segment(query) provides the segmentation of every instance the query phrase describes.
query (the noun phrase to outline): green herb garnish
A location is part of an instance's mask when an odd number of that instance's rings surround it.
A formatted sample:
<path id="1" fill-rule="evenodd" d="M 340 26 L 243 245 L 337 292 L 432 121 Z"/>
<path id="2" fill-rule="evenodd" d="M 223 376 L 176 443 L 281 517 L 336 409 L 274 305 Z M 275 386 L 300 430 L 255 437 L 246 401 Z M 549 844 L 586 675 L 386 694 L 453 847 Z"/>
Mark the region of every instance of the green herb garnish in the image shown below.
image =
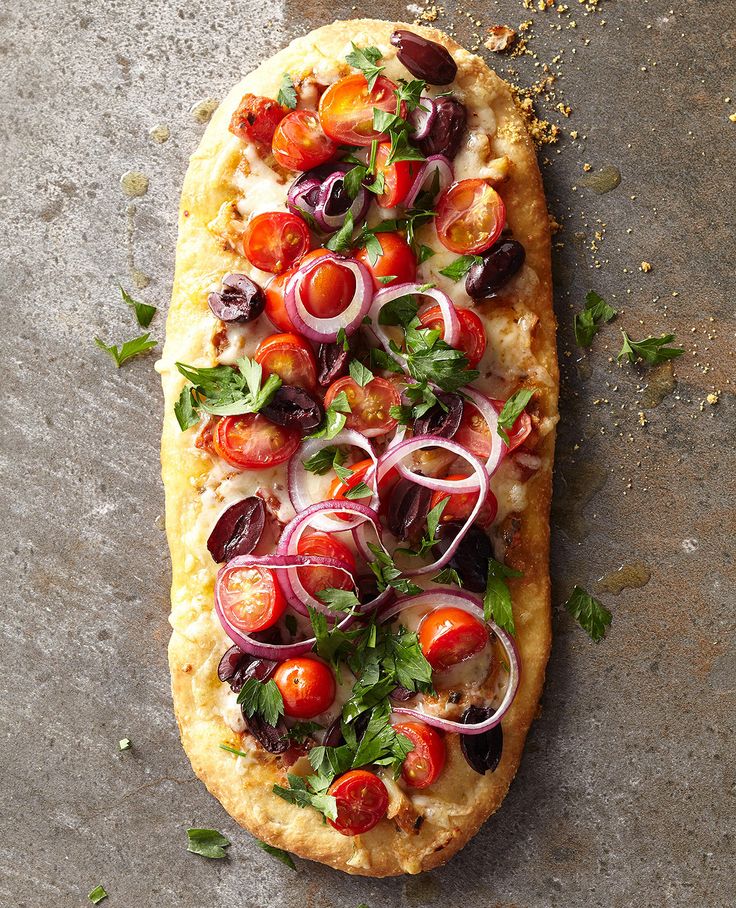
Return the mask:
<path id="1" fill-rule="evenodd" d="M 498 417 L 498 433 L 507 446 L 510 444 L 507 430 L 511 429 L 518 418 L 524 410 L 534 394 L 534 390 L 526 389 L 520 389 L 511 396 L 505 403 Z"/>
<path id="2" fill-rule="evenodd" d="M 574 316 L 574 330 L 576 342 L 581 346 L 589 347 L 593 338 L 602 325 L 612 320 L 617 315 L 616 310 L 610 306 L 595 291 L 590 291 L 586 296 L 586 304 L 583 311 Z"/>
<path id="3" fill-rule="evenodd" d="M 476 255 L 462 255 L 454 260 L 452 263 L 439 271 L 439 273 L 453 280 L 457 281 L 463 278 L 474 264 L 483 262 L 482 256 Z"/>
<path id="4" fill-rule="evenodd" d="M 639 341 L 632 340 L 626 331 L 622 330 L 623 344 L 618 356 L 619 361 L 627 357 L 630 363 L 634 363 L 638 357 L 650 365 L 656 365 L 684 354 L 683 348 L 665 346 L 675 340 L 675 335 L 669 334 L 658 337 L 649 337 Z"/>
<path id="5" fill-rule="evenodd" d="M 512 601 L 507 579 L 521 577 L 522 573 L 499 562 L 492 558 L 488 559 L 488 575 L 486 591 L 484 597 L 484 617 L 486 621 L 493 620 L 497 625 L 511 634 L 515 634 L 515 627 L 512 608 Z"/>
<path id="6" fill-rule="evenodd" d="M 349 370 L 350 375 L 356 383 L 362 387 L 365 387 L 369 382 L 373 380 L 374 376 L 370 369 L 363 365 L 359 360 L 354 359 L 350 361 Z"/>
<path id="7" fill-rule="evenodd" d="M 237 698 L 237 703 L 242 706 L 244 713 L 250 718 L 257 713 L 265 722 L 273 727 L 277 725 L 280 716 L 284 714 L 283 698 L 275 682 L 271 680 L 264 682 L 259 681 L 254 678 L 247 679 Z"/>
<path id="8" fill-rule="evenodd" d="M 210 829 L 191 828 L 187 830 L 188 842 L 187 851 L 212 859 L 221 859 L 226 857 L 226 850 L 232 843 L 216 830 Z"/>
<path id="9" fill-rule="evenodd" d="M 157 342 L 150 339 L 150 333 L 146 333 L 129 341 L 124 342 L 120 347 L 105 344 L 99 337 L 94 338 L 95 345 L 110 355 L 118 368 L 129 359 L 142 354 L 152 349 L 157 346 Z"/>
<path id="10" fill-rule="evenodd" d="M 601 602 L 593 597 L 580 587 L 576 585 L 565 604 L 565 608 L 597 644 L 605 637 L 607 627 L 611 624 L 612 614 L 603 606 Z"/>
<path id="11" fill-rule="evenodd" d="M 157 307 L 134 300 L 124 289 L 121 285 L 118 284 L 124 303 L 129 306 L 134 310 L 137 322 L 140 326 L 145 328 L 149 326 L 153 318 L 157 311 Z"/>
<path id="12" fill-rule="evenodd" d="M 375 65 L 381 60 L 382 56 L 380 51 L 376 46 L 371 46 L 361 49 L 351 42 L 353 50 L 346 57 L 346 62 L 350 65 L 360 70 L 366 78 L 368 85 L 368 90 L 372 91 L 378 77 L 385 67 Z"/>
<path id="13" fill-rule="evenodd" d="M 88 895 L 88 899 L 95 905 L 99 903 L 103 900 L 108 897 L 108 894 L 102 885 L 97 885 L 94 889 L 90 891 Z"/>
<path id="14" fill-rule="evenodd" d="M 297 98 L 295 86 L 292 78 L 288 72 L 284 72 L 281 79 L 280 88 L 277 97 L 277 101 L 284 106 L 291 109 L 295 109 L 297 105 Z"/>
<path id="15" fill-rule="evenodd" d="M 292 856 L 286 851 L 277 847 L 269 845 L 269 844 L 260 840 L 256 839 L 257 846 L 270 855 L 294 871 L 297 869 L 294 863 Z"/>

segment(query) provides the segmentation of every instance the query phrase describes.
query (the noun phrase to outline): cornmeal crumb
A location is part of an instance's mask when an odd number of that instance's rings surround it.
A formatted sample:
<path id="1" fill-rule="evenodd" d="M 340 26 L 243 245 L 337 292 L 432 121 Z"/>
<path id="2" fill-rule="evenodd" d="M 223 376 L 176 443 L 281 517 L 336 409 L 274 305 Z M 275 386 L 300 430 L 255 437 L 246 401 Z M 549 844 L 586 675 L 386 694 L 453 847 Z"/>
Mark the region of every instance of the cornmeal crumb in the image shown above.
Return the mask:
<path id="1" fill-rule="evenodd" d="M 736 113 L 729 115 L 729 120 L 734 123 L 736 123 Z"/>
<path id="2" fill-rule="evenodd" d="M 644 261 L 642 261 L 640 266 L 640 270 L 645 273 L 649 273 L 652 269 L 652 265 L 648 262 Z"/>
<path id="3" fill-rule="evenodd" d="M 516 39 L 517 35 L 516 31 L 508 26 L 500 25 L 489 27 L 489 38 L 484 42 L 484 46 L 493 52 L 502 52 L 510 48 Z"/>
<path id="4" fill-rule="evenodd" d="M 592 169 L 592 165 L 588 163 L 584 163 L 583 166 L 583 171 L 588 172 Z"/>
<path id="5" fill-rule="evenodd" d="M 720 392 L 713 392 L 708 394 L 706 399 L 708 403 L 712 406 L 716 405 L 719 402 Z"/>

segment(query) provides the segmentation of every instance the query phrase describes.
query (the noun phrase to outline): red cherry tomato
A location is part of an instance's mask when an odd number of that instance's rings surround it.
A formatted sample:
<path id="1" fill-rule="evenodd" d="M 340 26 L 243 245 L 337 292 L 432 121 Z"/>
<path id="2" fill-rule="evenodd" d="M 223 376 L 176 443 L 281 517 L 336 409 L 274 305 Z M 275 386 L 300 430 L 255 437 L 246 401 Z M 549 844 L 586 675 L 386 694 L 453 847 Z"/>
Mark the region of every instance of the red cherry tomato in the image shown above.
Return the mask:
<path id="1" fill-rule="evenodd" d="M 343 835 L 352 836 L 365 833 L 377 825 L 386 814 L 388 807 L 388 793 L 383 783 L 375 774 L 365 770 L 360 769 L 349 771 L 335 780 L 328 790 L 327 794 L 335 797 L 337 804 L 337 820 L 328 819 L 328 823 Z"/>
<path id="2" fill-rule="evenodd" d="M 324 133 L 317 113 L 312 110 L 292 110 L 280 121 L 274 133 L 272 143 L 272 151 L 277 162 L 288 170 L 305 171 L 325 163 L 335 156 L 337 147 Z"/>
<path id="3" fill-rule="evenodd" d="M 457 520 L 467 520 L 477 501 L 478 492 L 471 492 L 451 494 L 443 491 L 435 491 L 431 497 L 430 509 L 435 508 L 442 500 L 449 499 L 443 510 L 441 517 L 442 522 Z M 496 496 L 489 490 L 487 498 L 477 517 L 477 521 L 485 525 L 491 524 L 495 518 L 498 508 Z M 454 474 L 444 477 L 449 480 L 460 480 L 468 477 L 459 474 Z"/>
<path id="4" fill-rule="evenodd" d="M 441 197 L 437 205 L 436 228 L 440 241 L 449 249 L 459 254 L 477 254 L 490 247 L 500 235 L 505 223 L 505 207 L 503 201 L 496 191 L 483 179 L 468 179 L 453 184 Z"/>
<path id="5" fill-rule="evenodd" d="M 384 188 L 382 193 L 377 196 L 378 204 L 385 208 L 392 208 L 402 203 L 408 194 L 419 171 L 420 162 L 414 161 L 397 161 L 391 164 L 387 163 L 391 147 L 391 142 L 382 142 L 378 145 L 375 165 L 376 173 L 384 176 Z"/>
<path id="6" fill-rule="evenodd" d="M 315 532 L 301 537 L 298 544 L 297 553 L 301 555 L 315 555 L 333 558 L 343 563 L 346 569 L 354 575 L 356 568 L 355 558 L 351 550 L 344 544 L 329 534 Z M 353 590 L 354 586 L 350 576 L 337 569 L 328 567 L 310 567 L 298 569 L 299 580 L 311 596 L 318 599 L 318 592 L 330 588 Z"/>
<path id="7" fill-rule="evenodd" d="M 344 391 L 352 411 L 346 414 L 346 426 L 372 437 L 385 434 L 394 429 L 398 422 L 390 416 L 390 407 L 400 405 L 400 396 L 394 384 L 380 377 L 374 378 L 363 388 L 348 375 L 335 381 L 328 389 L 325 398 L 325 406 L 328 407 L 340 392 Z"/>
<path id="8" fill-rule="evenodd" d="M 279 665 L 274 674 L 273 678 L 283 698 L 285 715 L 301 719 L 311 719 L 328 709 L 334 701 L 336 690 L 335 676 L 328 665 L 317 658 L 303 656 L 286 660 Z"/>
<path id="9" fill-rule="evenodd" d="M 428 787 L 437 781 L 445 765 L 446 759 L 446 750 L 443 737 L 434 729 L 420 721 L 408 721 L 393 725 L 394 730 L 408 738 L 414 746 L 413 750 L 409 752 L 403 764 L 402 775 L 405 782 L 411 787 L 421 789 Z"/>
<path id="10" fill-rule="evenodd" d="M 364 481 L 367 472 L 373 465 L 373 460 L 369 458 L 356 463 L 349 468 L 353 474 L 344 481 L 337 477 L 332 481 L 327 495 L 327 499 L 344 499 L 348 491 L 354 488 L 360 483 Z"/>
<path id="11" fill-rule="evenodd" d="M 315 356 L 309 343 L 296 334 L 285 333 L 268 336 L 258 345 L 254 357 L 256 362 L 262 366 L 264 378 L 273 373 L 277 374 L 284 384 L 302 388 L 308 390 L 316 387 L 317 379 L 317 370 Z"/>
<path id="12" fill-rule="evenodd" d="M 372 264 L 367 248 L 363 247 L 357 251 L 354 257 L 367 267 L 373 276 L 374 287 L 378 290 L 385 286 L 407 282 L 414 282 L 416 278 L 417 266 L 416 260 L 413 250 L 400 233 L 394 232 L 376 233 L 376 238 L 380 244 L 382 251 L 375 264 Z M 393 280 L 386 282 L 379 281 L 378 277 L 393 277 Z"/>
<path id="13" fill-rule="evenodd" d="M 299 446 L 301 439 L 299 431 L 276 425 L 260 414 L 246 414 L 226 417 L 219 420 L 214 430 L 212 443 L 216 453 L 232 466 L 241 469 L 263 469 L 273 467 L 289 459 Z"/>
<path id="14" fill-rule="evenodd" d="M 355 278 L 352 272 L 333 260 L 328 259 L 310 270 L 305 276 L 301 286 L 301 298 L 306 309 L 314 316 L 320 318 L 331 318 L 343 312 L 351 302 L 355 293 Z M 312 260 L 330 256 L 329 250 L 319 249 L 306 254 L 300 263 L 300 267 Z"/>
<path id="15" fill-rule="evenodd" d="M 476 407 L 469 402 L 465 401 L 462 419 L 454 439 L 481 460 L 485 460 L 490 456 L 492 445 L 490 430 L 486 421 Z M 512 451 L 521 445 L 531 433 L 532 427 L 531 418 L 527 412 L 523 411 L 517 419 L 508 434 L 509 438 L 508 452 Z M 492 405 L 498 414 L 502 411 L 504 401 L 492 400 Z"/>
<path id="16" fill-rule="evenodd" d="M 289 212 L 266 212 L 256 216 L 249 221 L 243 235 L 243 250 L 245 255 L 252 264 L 261 270 L 277 274 L 285 271 L 310 249 L 311 241 L 308 226 L 302 218 Z"/>
<path id="17" fill-rule="evenodd" d="M 275 276 L 265 288 L 265 313 L 275 328 L 282 332 L 292 333 L 296 331 L 286 309 L 284 298 L 286 284 L 294 272 L 290 269 Z"/>
<path id="18" fill-rule="evenodd" d="M 229 128 L 232 133 L 243 140 L 255 142 L 262 146 L 270 147 L 276 128 L 287 112 L 287 108 L 270 98 L 250 94 L 246 94 L 242 99 L 238 107 L 232 116 Z"/>
<path id="19" fill-rule="evenodd" d="M 227 571 L 221 591 L 220 601 L 227 618 L 238 629 L 246 633 L 261 631 L 271 627 L 279 620 L 286 608 L 286 602 L 278 582 L 271 571 L 264 567 L 251 565 L 231 569 Z"/>
<path id="20" fill-rule="evenodd" d="M 486 336 L 482 321 L 474 311 L 466 309 L 455 309 L 460 323 L 460 337 L 456 347 L 465 353 L 470 368 L 474 368 L 483 356 L 486 348 Z M 440 337 L 444 339 L 444 322 L 442 318 L 440 307 L 436 305 L 427 309 L 419 315 L 420 321 L 424 327 L 441 330 Z"/>
<path id="21" fill-rule="evenodd" d="M 319 105 L 319 116 L 324 132 L 337 143 L 349 145 L 368 146 L 375 139 L 383 139 L 385 134 L 373 128 L 373 112 L 374 108 L 390 113 L 397 113 L 396 83 L 380 75 L 369 92 L 366 78 L 361 74 L 353 74 L 331 85 L 322 95 Z"/>
<path id="22" fill-rule="evenodd" d="M 482 650 L 490 638 L 486 625 L 476 617 L 462 609 L 448 606 L 435 609 L 424 617 L 419 627 L 419 643 L 426 659 L 435 670 L 442 670 L 465 660 Z"/>

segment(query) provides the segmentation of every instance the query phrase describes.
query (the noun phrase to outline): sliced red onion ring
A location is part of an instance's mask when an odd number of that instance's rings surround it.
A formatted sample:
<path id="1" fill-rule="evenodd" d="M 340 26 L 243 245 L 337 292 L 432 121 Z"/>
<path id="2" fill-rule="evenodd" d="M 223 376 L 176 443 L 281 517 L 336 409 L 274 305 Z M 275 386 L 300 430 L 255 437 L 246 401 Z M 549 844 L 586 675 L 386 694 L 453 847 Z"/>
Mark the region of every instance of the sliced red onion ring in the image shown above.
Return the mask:
<path id="1" fill-rule="evenodd" d="M 489 398 L 471 387 L 465 387 L 462 392 L 478 410 L 490 429 L 491 451 L 485 465 L 488 475 L 492 476 L 507 453 L 508 449 L 498 433 L 498 413 Z"/>
<path id="2" fill-rule="evenodd" d="M 424 289 L 422 284 L 406 282 L 401 284 L 383 288 L 376 292 L 370 307 L 369 316 L 371 320 L 371 328 L 388 354 L 396 358 L 405 369 L 406 363 L 404 357 L 394 352 L 390 346 L 390 339 L 383 325 L 379 322 L 380 312 L 384 305 L 403 296 L 412 295 L 427 296 L 439 305 L 444 324 L 444 340 L 449 346 L 454 346 L 459 342 L 461 328 L 456 310 L 449 296 L 439 289 L 431 287 Z"/>
<path id="3" fill-rule="evenodd" d="M 295 214 L 302 216 L 306 214 L 311 218 L 315 218 L 315 213 L 319 198 L 319 194 L 322 183 L 315 177 L 295 180 L 289 188 L 287 198 L 287 207 Z"/>
<path id="4" fill-rule="evenodd" d="M 255 640 L 247 634 L 233 626 L 226 616 L 220 599 L 228 573 L 235 569 L 253 566 L 261 566 L 277 572 L 286 571 L 296 567 L 325 566 L 337 568 L 349 574 L 342 564 L 335 559 L 318 556 L 281 555 L 277 554 L 260 556 L 248 555 L 236 557 L 219 570 L 215 581 L 214 600 L 215 610 L 222 626 L 229 638 L 239 646 L 241 650 L 257 657 L 278 661 L 294 657 L 310 650 L 316 641 L 312 638 L 289 644 L 271 644 Z M 337 626 L 341 629 L 349 627 L 355 620 L 355 616 L 349 615 L 342 619 Z"/>
<path id="5" fill-rule="evenodd" d="M 402 204 L 408 208 L 412 207 L 421 191 L 431 189 L 436 172 L 439 176 L 439 183 L 437 192 L 434 199 L 441 195 L 453 181 L 454 175 L 451 162 L 444 155 L 433 155 L 428 157 L 421 167 L 407 196 Z"/>
<path id="6" fill-rule="evenodd" d="M 360 187 L 356 196 L 351 202 L 345 192 L 343 183 L 345 174 L 341 171 L 335 171 L 326 178 L 320 187 L 317 204 L 314 212 L 314 216 L 317 223 L 324 231 L 329 233 L 333 232 L 343 225 L 349 211 L 352 214 L 355 223 L 363 219 L 368 209 L 370 202 L 368 191 L 364 187 Z"/>
<path id="7" fill-rule="evenodd" d="M 419 104 L 411 113 L 408 118 L 413 127 L 413 138 L 417 140 L 422 140 L 428 136 L 434 123 L 437 113 L 437 105 L 433 98 L 422 94 Z"/>
<path id="8" fill-rule="evenodd" d="M 437 436 L 418 436 L 401 442 L 387 450 L 380 459 L 375 470 L 378 488 L 382 479 L 391 469 L 396 468 L 405 478 L 432 489 L 452 493 L 479 491 L 476 503 L 462 527 L 445 553 L 437 560 L 428 565 L 403 571 L 409 576 L 418 576 L 438 571 L 450 561 L 464 537 L 478 516 L 486 500 L 489 489 L 489 478 L 483 463 L 457 442 Z M 466 460 L 475 473 L 464 480 L 450 480 L 424 476 L 403 468 L 401 462 L 409 454 L 428 446 L 443 448 Z M 372 478 L 373 471 L 369 470 L 365 479 Z"/>
<path id="9" fill-rule="evenodd" d="M 367 438 L 355 430 L 344 429 L 332 439 L 307 439 L 291 458 L 288 469 L 288 483 L 290 499 L 296 513 L 300 514 L 313 503 L 308 498 L 305 488 L 307 472 L 302 463 L 324 448 L 345 445 L 359 448 L 367 453 L 375 464 L 377 459 L 372 447 Z M 337 532 L 352 529 L 363 523 L 365 518 L 359 515 L 347 520 L 334 519 L 324 515 L 317 515 L 311 524 L 314 529 L 326 532 Z M 375 511 L 379 505 L 376 490 L 368 503 L 369 507 Z"/>
<path id="10" fill-rule="evenodd" d="M 481 722 L 473 724 L 466 724 L 436 716 L 421 710 L 401 706 L 394 704 L 392 708 L 394 713 L 410 716 L 436 728 L 449 732 L 472 735 L 482 734 L 499 724 L 513 701 L 518 689 L 521 670 L 520 656 L 515 642 L 509 634 L 489 619 L 486 623 L 491 629 L 503 648 L 509 663 L 509 675 L 508 684 L 501 702 L 493 715 Z M 451 605 L 462 609 L 485 622 L 483 606 L 479 598 L 469 593 L 449 588 L 438 588 L 411 597 L 403 598 L 386 608 L 380 616 L 381 623 L 392 620 L 406 608 L 425 605 L 429 609 L 441 606 Z"/>
<path id="11" fill-rule="evenodd" d="M 343 328 L 348 335 L 356 330 L 370 309 L 373 293 L 373 282 L 370 272 L 362 263 L 331 252 L 321 257 L 311 259 L 297 269 L 286 285 L 285 304 L 289 316 L 297 331 L 312 340 L 320 342 L 336 341 L 339 329 Z M 329 318 L 319 318 L 311 314 L 306 308 L 301 298 L 301 287 L 307 275 L 329 260 L 350 271 L 355 279 L 355 292 L 348 306 L 341 313 Z"/>
<path id="12" fill-rule="evenodd" d="M 360 516 L 363 520 L 372 523 L 380 537 L 380 526 L 378 514 L 371 508 L 356 501 L 344 500 L 321 501 L 309 506 L 295 517 L 284 529 L 278 547 L 279 555 L 294 558 L 303 532 L 312 522 L 315 516 L 326 512 Z M 277 575 L 283 591 L 294 610 L 308 615 L 307 604 L 319 611 L 334 616 L 334 612 L 323 603 L 311 596 L 300 581 L 296 568 L 300 565 L 293 565 L 286 570 L 285 575 Z M 361 605 L 360 613 L 367 612 L 386 602 L 392 593 L 390 587 L 373 600 Z M 343 532 L 350 526 L 345 522 L 340 528 Z M 339 562 L 338 563 L 344 572 L 350 574 Z"/>

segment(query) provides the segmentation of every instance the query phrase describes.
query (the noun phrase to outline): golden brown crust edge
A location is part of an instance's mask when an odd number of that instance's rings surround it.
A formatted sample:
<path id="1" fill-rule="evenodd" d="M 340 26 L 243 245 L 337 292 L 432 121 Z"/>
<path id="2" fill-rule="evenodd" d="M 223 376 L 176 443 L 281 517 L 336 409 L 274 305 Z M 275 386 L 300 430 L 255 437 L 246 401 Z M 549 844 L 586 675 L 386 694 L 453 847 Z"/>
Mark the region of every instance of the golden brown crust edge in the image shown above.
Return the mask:
<path id="1" fill-rule="evenodd" d="M 513 232 L 526 246 L 527 260 L 540 280 L 535 310 L 540 320 L 535 339 L 535 356 L 552 380 L 541 392 L 541 412 L 554 417 L 557 411 L 557 367 L 550 267 L 550 242 L 548 216 L 535 152 L 507 86 L 485 64 L 438 30 L 376 20 L 351 20 L 326 25 L 297 40 L 265 62 L 233 89 L 215 114 L 188 169 L 182 193 L 175 277 L 161 369 L 165 395 L 165 417 L 162 444 L 162 472 L 166 495 L 166 526 L 172 559 L 172 637 L 168 648 L 174 705 L 183 745 L 195 772 L 237 822 L 268 843 L 347 872 L 379 877 L 433 869 L 453 856 L 500 805 L 518 768 L 527 731 L 537 711 L 551 642 L 548 555 L 554 430 L 541 442 L 542 469 L 528 482 L 528 503 L 514 562 L 524 568 L 524 579 L 514 582 L 514 610 L 523 669 L 519 693 L 503 722 L 504 750 L 498 770 L 480 777 L 466 766 L 455 740 L 450 748 L 444 793 L 449 803 L 455 798 L 459 810 L 445 829 L 427 821 L 416 835 L 406 835 L 386 820 L 365 836 L 347 839 L 322 823 L 314 811 L 295 808 L 270 793 L 271 784 L 283 778 L 272 757 L 249 761 L 235 758 L 217 746 L 234 736 L 212 707 L 216 693 L 203 678 L 212 676 L 222 646 L 212 608 L 213 565 L 193 559 L 185 538 L 199 511 L 198 482 L 208 470 L 205 460 L 191 449 L 187 434 L 179 432 L 172 409 L 183 382 L 172 367 L 174 360 L 191 362 L 208 355 L 209 332 L 197 329 L 206 313 L 206 289 L 212 281 L 238 266 L 238 256 L 223 250 L 206 226 L 231 193 L 218 173 L 229 164 L 222 159 L 230 113 L 246 91 L 274 95 L 283 70 L 297 71 L 307 49 L 317 47 L 327 57 L 340 58 L 349 42 L 364 32 L 368 43 L 385 43 L 394 27 L 409 27 L 448 47 L 459 64 L 458 82 L 468 91 L 469 104 L 491 106 L 515 166 L 503 192 Z"/>

